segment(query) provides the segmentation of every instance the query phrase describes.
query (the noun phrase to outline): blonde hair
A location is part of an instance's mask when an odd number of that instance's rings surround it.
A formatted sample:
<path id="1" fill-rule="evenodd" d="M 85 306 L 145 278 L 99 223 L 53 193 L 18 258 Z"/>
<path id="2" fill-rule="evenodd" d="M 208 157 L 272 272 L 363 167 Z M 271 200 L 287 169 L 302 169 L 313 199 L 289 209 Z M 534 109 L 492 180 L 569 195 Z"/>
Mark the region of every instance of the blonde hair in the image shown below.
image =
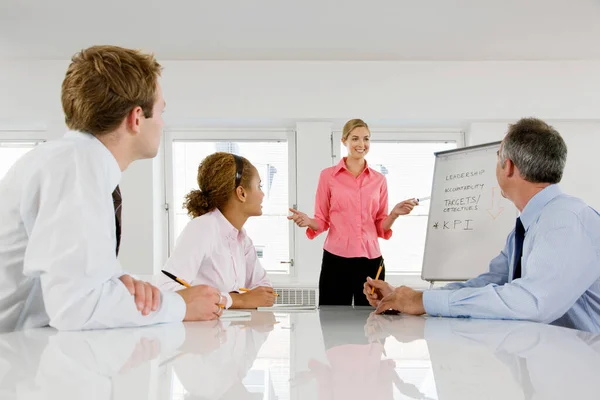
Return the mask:
<path id="1" fill-rule="evenodd" d="M 153 106 L 156 99 L 157 82 L 161 72 L 161 67 L 152 55 L 142 53 L 138 51 L 114 46 L 92 46 L 74 55 L 63 82 L 61 98 L 66 124 L 70 129 L 82 131 L 97 135 L 101 135 L 116 129 L 131 110 L 135 107 L 141 107 L 146 118 L 152 118 Z"/>
<path id="2" fill-rule="evenodd" d="M 217 152 L 206 157 L 199 165 L 197 179 L 199 190 L 193 190 L 187 194 L 183 205 L 187 210 L 189 216 L 194 218 L 207 213 L 217 208 L 221 209 L 225 205 L 236 188 L 236 162 L 233 154 L 224 152 Z M 239 157 L 243 162 L 243 170 L 240 185 L 247 189 L 250 187 L 250 182 L 254 173 L 255 168 L 245 157 Z"/>
<path id="3" fill-rule="evenodd" d="M 368 126 L 363 120 L 359 119 L 352 119 L 348 121 L 347 121 L 343 128 L 342 135 L 342 140 L 347 140 L 351 132 L 355 129 L 361 127 L 363 127 L 370 131 Z"/>

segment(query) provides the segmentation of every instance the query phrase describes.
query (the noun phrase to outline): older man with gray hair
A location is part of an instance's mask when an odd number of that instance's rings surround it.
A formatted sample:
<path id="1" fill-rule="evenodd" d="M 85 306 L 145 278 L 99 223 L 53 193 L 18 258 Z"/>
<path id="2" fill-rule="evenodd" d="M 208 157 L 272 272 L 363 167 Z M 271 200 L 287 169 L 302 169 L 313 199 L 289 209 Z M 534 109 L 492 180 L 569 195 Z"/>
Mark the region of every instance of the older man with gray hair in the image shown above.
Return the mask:
<path id="1" fill-rule="evenodd" d="M 512 201 L 521 213 L 515 228 L 508 236 L 504 249 L 490 263 L 488 272 L 466 282 L 449 284 L 440 289 L 420 292 L 404 286 L 395 288 L 385 282 L 368 279 L 364 291 L 371 305 L 376 306 L 378 312 L 394 309 L 405 313 L 418 315 L 426 313 L 437 316 L 507 319 L 520 319 L 554 324 L 592 332 L 600 333 L 600 214 L 581 200 L 562 193 L 556 184 L 562 179 L 568 148 L 559 133 L 552 127 L 539 119 L 525 118 L 511 125 L 499 148 L 496 176 L 504 197 Z M 374 286 L 375 294 L 370 293 Z"/>

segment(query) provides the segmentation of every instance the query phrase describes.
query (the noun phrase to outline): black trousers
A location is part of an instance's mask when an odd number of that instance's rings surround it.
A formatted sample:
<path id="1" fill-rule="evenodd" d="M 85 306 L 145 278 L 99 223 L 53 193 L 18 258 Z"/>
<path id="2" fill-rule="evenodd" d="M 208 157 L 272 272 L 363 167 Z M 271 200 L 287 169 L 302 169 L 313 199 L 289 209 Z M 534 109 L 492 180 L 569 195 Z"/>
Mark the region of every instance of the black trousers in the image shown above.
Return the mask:
<path id="1" fill-rule="evenodd" d="M 324 250 L 321 270 L 319 282 L 319 305 L 343 305 L 368 306 L 369 304 L 363 292 L 364 284 L 368 276 L 375 280 L 382 257 L 371 259 L 365 257 L 351 258 L 340 257 Z M 385 264 L 379 277 L 380 281 L 385 279 Z"/>

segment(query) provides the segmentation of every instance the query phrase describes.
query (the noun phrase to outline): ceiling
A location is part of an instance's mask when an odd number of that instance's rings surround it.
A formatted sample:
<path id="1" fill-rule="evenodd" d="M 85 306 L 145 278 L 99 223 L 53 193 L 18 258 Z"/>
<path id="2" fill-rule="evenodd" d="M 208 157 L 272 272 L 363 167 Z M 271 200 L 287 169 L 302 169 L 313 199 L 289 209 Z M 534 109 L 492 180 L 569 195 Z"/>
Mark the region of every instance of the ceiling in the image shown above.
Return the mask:
<path id="1" fill-rule="evenodd" d="M 0 59 L 68 59 L 78 50 L 94 44 L 115 44 L 152 51 L 162 60 L 332 60 L 472 61 L 493 60 L 600 60 L 600 0 L 371 0 L 305 0 L 301 1 L 283 0 L 256 1 L 248 0 L 197 1 L 119 0 L 0 0 Z"/>

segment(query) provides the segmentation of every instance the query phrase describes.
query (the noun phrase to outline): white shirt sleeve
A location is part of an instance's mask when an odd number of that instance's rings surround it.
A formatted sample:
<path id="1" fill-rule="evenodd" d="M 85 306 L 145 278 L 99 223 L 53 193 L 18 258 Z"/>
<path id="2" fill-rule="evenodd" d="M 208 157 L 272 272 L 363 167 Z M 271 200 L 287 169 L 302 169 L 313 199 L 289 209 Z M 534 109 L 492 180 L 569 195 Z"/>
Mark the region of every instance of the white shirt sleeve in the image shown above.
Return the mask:
<path id="1" fill-rule="evenodd" d="M 183 299 L 177 293 L 162 293 L 159 309 L 144 317 L 137 309 L 133 298 L 119 279 L 123 272 L 115 254 L 114 211 L 107 183 L 106 172 L 101 165 L 85 159 L 85 153 L 75 153 L 75 160 L 64 167 L 41 171 L 24 187 L 21 214 L 29 236 L 29 240 L 24 261 L 24 273 L 28 276 L 40 276 L 44 305 L 52 326 L 62 330 L 70 330 L 138 326 L 183 320 L 186 308 Z"/>
<path id="2" fill-rule="evenodd" d="M 197 280 L 198 272 L 203 262 L 209 255 L 212 250 L 213 243 L 211 239 L 214 237 L 215 233 L 210 231 L 210 227 L 204 225 L 195 221 L 190 221 L 186 226 L 179 236 L 175 247 L 172 252 L 163 269 L 181 279 L 193 285 L 195 280 Z M 156 278 L 157 285 L 161 290 L 170 291 L 180 290 L 184 287 L 161 272 Z M 231 296 L 226 292 L 220 292 L 225 299 L 225 307 L 230 308 L 233 302 Z"/>
<path id="3" fill-rule="evenodd" d="M 202 232 L 202 226 L 195 221 L 190 221 L 183 230 L 177 239 L 176 244 L 163 268 L 165 270 L 179 278 L 191 284 L 196 280 L 200 266 L 210 250 L 211 245 L 210 241 L 211 237 L 209 232 Z M 156 278 L 157 285 L 162 290 L 173 291 L 183 289 L 182 285 L 168 277 L 161 272 Z"/>

